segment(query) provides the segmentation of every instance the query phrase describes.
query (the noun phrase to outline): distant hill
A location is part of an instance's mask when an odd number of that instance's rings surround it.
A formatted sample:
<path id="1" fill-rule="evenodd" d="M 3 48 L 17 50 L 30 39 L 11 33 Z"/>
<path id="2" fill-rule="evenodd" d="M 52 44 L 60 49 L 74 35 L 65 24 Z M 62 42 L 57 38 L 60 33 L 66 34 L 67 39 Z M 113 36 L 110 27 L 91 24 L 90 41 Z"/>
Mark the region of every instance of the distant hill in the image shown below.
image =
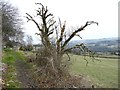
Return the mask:
<path id="1" fill-rule="evenodd" d="M 68 46 L 69 47 L 71 47 L 77 44 L 82 43 L 83 43 L 90 49 L 97 52 L 114 52 L 118 51 L 118 43 L 120 43 L 120 40 L 117 38 L 103 38 L 101 39 L 96 39 L 82 40 L 75 40 L 70 42 Z"/>

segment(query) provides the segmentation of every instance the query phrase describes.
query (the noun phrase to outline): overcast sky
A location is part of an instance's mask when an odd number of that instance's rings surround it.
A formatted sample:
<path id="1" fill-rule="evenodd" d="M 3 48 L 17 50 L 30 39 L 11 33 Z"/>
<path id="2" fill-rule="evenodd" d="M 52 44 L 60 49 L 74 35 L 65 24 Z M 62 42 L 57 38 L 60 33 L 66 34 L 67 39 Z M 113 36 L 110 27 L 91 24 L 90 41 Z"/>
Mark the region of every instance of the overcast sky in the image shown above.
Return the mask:
<path id="1" fill-rule="evenodd" d="M 35 5 L 36 2 L 40 2 L 46 6 L 48 6 L 49 12 L 53 13 L 55 17 L 55 19 L 58 19 L 59 16 L 63 22 L 66 20 L 66 24 L 67 28 L 75 27 L 76 28 L 78 26 L 84 25 L 86 21 L 96 21 L 100 24 L 98 26 L 94 24 L 90 26 L 89 26 L 83 31 L 80 34 L 83 39 L 94 39 L 103 38 L 118 37 L 118 1 L 120 0 L 6 0 L 9 1 L 15 6 L 19 8 L 21 16 L 23 17 L 25 23 L 24 26 L 24 30 L 26 33 L 27 34 L 32 36 L 34 40 L 34 43 L 38 43 L 39 41 L 38 37 L 34 34 L 38 31 L 34 23 L 30 22 L 26 23 L 27 19 L 24 17 L 26 12 L 32 15 L 35 15 L 35 9 L 37 9 Z M 68 31 L 69 33 L 69 29 L 67 29 Z"/>

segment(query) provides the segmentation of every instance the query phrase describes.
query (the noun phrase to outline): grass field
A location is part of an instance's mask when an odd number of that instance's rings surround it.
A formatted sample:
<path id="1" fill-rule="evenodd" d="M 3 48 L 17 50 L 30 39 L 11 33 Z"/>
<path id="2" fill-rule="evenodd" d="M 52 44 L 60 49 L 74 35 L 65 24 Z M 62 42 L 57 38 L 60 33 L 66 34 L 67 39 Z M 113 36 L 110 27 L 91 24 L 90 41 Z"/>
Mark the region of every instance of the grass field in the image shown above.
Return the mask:
<path id="1" fill-rule="evenodd" d="M 89 62 L 87 66 L 86 67 L 86 62 L 82 56 L 76 55 L 72 55 L 71 60 L 72 58 L 72 64 L 70 70 L 72 74 L 81 75 L 89 76 L 91 80 L 92 80 L 94 84 L 100 87 L 105 88 L 117 88 L 118 86 L 118 60 L 116 59 L 101 58 L 97 58 L 102 61 L 101 62 L 99 61 L 92 62 L 92 59 L 91 58 L 87 58 L 88 62 Z"/>

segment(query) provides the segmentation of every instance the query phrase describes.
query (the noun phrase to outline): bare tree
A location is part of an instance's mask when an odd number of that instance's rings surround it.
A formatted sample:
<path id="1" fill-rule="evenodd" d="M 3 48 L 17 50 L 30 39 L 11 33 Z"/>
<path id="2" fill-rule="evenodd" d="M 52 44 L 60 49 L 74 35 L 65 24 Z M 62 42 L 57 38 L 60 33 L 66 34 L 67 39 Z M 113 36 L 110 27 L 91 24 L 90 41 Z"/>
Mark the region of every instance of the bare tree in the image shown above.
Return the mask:
<path id="1" fill-rule="evenodd" d="M 73 50 L 71 49 L 79 48 L 83 50 L 84 53 L 85 49 L 85 45 L 83 43 L 75 45 L 74 47 L 68 48 L 67 47 L 67 46 L 70 41 L 71 40 L 76 36 L 77 36 L 81 37 L 80 36 L 78 33 L 84 30 L 85 30 L 86 27 L 93 24 L 97 24 L 98 26 L 98 23 L 93 21 L 87 21 L 84 25 L 79 28 L 75 30 L 68 36 L 67 35 L 65 29 L 66 25 L 66 21 L 62 24 L 59 18 L 59 23 L 57 26 L 55 19 L 54 21 L 54 17 L 53 14 L 49 13 L 47 7 L 48 6 L 44 7 L 41 3 L 37 3 L 35 4 L 40 5 L 40 9 L 39 7 L 37 11 L 37 16 L 39 16 L 40 17 L 42 22 L 37 22 L 30 14 L 26 13 L 27 15 L 27 17 L 25 17 L 29 20 L 27 21 L 33 21 L 36 25 L 38 29 L 40 32 L 41 33 L 37 33 L 35 34 L 39 35 L 42 40 L 42 43 L 44 47 L 44 59 L 46 58 L 48 63 L 49 62 L 50 62 L 52 67 L 55 72 L 59 73 L 60 70 L 63 69 L 63 65 L 62 67 L 61 62 L 63 59 L 63 55 L 66 54 L 67 54 L 67 55 L 70 61 L 70 56 L 68 55 L 68 51 Z M 50 36 L 53 35 L 53 33 L 56 38 L 55 41 L 55 45 L 53 45 L 51 41 Z"/>

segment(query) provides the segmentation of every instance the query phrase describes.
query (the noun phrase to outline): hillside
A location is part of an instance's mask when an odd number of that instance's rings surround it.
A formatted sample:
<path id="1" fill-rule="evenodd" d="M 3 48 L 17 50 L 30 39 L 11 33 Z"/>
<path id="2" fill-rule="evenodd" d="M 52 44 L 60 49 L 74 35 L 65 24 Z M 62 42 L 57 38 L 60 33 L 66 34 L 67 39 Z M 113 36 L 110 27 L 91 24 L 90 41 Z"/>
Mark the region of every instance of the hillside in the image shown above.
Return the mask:
<path id="1" fill-rule="evenodd" d="M 101 39 L 96 39 L 82 40 L 75 40 L 70 42 L 68 46 L 69 47 L 71 47 L 79 43 L 83 43 L 90 49 L 97 52 L 117 52 L 118 50 L 118 45 L 120 42 L 120 40 L 117 38 L 105 38 Z"/>

